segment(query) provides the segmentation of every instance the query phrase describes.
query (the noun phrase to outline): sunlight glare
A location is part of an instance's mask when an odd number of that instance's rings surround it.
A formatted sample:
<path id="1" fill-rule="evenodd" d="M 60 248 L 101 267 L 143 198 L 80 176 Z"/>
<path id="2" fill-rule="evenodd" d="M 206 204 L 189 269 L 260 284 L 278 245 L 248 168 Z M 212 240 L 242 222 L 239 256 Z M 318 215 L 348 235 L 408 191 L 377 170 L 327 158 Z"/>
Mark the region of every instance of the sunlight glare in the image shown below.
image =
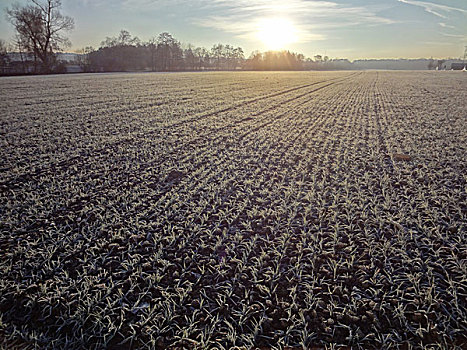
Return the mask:
<path id="1" fill-rule="evenodd" d="M 294 43 L 298 40 L 297 34 L 297 30 L 293 24 L 289 20 L 282 18 L 269 18 L 271 19 L 266 19 L 259 22 L 258 27 L 257 38 L 265 45 L 267 49 L 272 50 L 284 49 L 288 45 Z"/>

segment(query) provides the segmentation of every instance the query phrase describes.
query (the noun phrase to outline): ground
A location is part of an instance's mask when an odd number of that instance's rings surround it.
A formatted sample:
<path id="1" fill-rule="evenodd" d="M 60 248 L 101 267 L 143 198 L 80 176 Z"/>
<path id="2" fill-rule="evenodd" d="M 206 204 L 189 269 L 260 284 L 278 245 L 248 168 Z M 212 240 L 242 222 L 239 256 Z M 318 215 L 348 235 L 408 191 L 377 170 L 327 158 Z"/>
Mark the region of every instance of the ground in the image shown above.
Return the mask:
<path id="1" fill-rule="evenodd" d="M 107 74 L 0 78 L 0 253 L 0 338 L 6 347 L 101 349 L 274 347 L 379 349 L 384 348 L 466 348 L 467 340 L 467 191 L 467 75 L 463 72 L 362 72 Z"/>

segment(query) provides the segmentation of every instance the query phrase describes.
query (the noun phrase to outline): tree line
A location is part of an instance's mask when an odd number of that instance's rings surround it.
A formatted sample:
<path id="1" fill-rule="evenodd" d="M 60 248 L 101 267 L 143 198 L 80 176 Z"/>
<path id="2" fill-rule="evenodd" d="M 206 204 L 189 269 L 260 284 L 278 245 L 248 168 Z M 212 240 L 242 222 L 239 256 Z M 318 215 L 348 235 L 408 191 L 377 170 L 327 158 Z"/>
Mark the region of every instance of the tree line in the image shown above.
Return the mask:
<path id="1" fill-rule="evenodd" d="M 251 70 L 301 70 L 305 69 L 305 58 L 303 54 L 299 54 L 288 51 L 270 51 L 263 53 L 255 51 L 245 63 L 245 68 Z"/>
<path id="2" fill-rule="evenodd" d="M 242 48 L 229 45 L 219 44 L 214 45 L 210 50 L 202 47 L 196 47 L 190 44 L 184 46 L 169 33 L 164 32 L 146 42 L 142 42 L 138 37 L 133 37 L 127 30 L 122 30 L 117 37 L 107 37 L 96 51 L 91 47 L 80 50 L 79 64 L 85 72 L 101 72 L 147 70 L 156 71 L 208 70 L 206 69 L 231 70 L 240 68 L 244 59 L 244 53 Z"/>
<path id="3" fill-rule="evenodd" d="M 232 70 L 242 69 L 253 70 L 298 70 L 304 68 L 304 56 L 286 51 L 261 53 L 257 51 L 252 53 L 249 59 L 245 59 L 244 52 L 241 47 L 235 47 L 228 44 L 216 44 L 209 50 L 203 47 L 196 47 L 190 44 L 185 47 L 169 33 L 164 32 L 146 42 L 142 42 L 139 38 L 132 36 L 127 30 L 122 30 L 117 37 L 107 37 L 101 44 L 99 49 L 95 50 L 91 46 L 80 51 L 79 63 L 85 72 L 114 71 L 124 71 L 147 70 L 155 71 Z"/>

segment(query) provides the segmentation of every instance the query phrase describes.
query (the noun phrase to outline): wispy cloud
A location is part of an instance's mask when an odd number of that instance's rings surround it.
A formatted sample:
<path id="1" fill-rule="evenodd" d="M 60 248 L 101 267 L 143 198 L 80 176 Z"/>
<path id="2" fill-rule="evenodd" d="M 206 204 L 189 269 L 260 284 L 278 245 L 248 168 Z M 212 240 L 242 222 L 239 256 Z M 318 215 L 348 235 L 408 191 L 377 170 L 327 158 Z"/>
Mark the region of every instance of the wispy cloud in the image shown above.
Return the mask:
<path id="1" fill-rule="evenodd" d="M 451 46 L 452 44 L 451 42 L 439 41 L 424 41 L 421 43 L 435 47 L 446 46 Z"/>
<path id="2" fill-rule="evenodd" d="M 467 9 L 462 8 L 443 5 L 430 2 L 421 1 L 413 0 L 397 0 L 400 2 L 411 5 L 421 7 L 427 12 L 444 19 L 447 19 L 447 13 L 452 12 L 459 12 L 467 14 Z"/>
<path id="3" fill-rule="evenodd" d="M 444 28 L 455 29 L 455 27 L 451 25 L 449 25 L 443 22 L 440 22 L 439 25 Z"/>
<path id="4" fill-rule="evenodd" d="M 463 39 L 463 40 L 467 38 L 467 35 L 454 34 L 444 33 L 439 33 L 442 35 L 447 37 Z"/>
<path id="5" fill-rule="evenodd" d="M 290 0 L 286 2 L 275 0 L 205 0 L 213 14 L 194 20 L 194 24 L 219 30 L 233 34 L 240 38 L 249 39 L 254 39 L 254 34 L 258 29 L 258 24 L 262 19 L 279 17 L 286 18 L 292 22 L 297 29 L 299 42 L 306 42 L 327 39 L 322 30 L 355 26 L 370 26 L 394 23 L 393 20 L 379 16 L 368 8 L 356 6 L 346 6 L 330 1 L 306 0 Z"/>

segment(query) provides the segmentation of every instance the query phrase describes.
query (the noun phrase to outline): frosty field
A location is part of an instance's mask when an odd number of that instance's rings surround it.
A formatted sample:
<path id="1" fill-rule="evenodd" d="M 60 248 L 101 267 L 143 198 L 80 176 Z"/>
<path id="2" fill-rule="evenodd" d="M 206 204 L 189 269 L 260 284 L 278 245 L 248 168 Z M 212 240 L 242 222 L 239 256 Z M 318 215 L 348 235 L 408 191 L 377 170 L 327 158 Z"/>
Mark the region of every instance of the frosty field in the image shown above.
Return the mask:
<path id="1" fill-rule="evenodd" d="M 357 72 L 119 74 L 0 78 L 0 345 L 7 348 L 74 349 L 229 348 L 290 348 L 415 349 L 465 349 L 467 342 L 467 77 L 464 72 L 401 72 L 369 71 Z"/>

